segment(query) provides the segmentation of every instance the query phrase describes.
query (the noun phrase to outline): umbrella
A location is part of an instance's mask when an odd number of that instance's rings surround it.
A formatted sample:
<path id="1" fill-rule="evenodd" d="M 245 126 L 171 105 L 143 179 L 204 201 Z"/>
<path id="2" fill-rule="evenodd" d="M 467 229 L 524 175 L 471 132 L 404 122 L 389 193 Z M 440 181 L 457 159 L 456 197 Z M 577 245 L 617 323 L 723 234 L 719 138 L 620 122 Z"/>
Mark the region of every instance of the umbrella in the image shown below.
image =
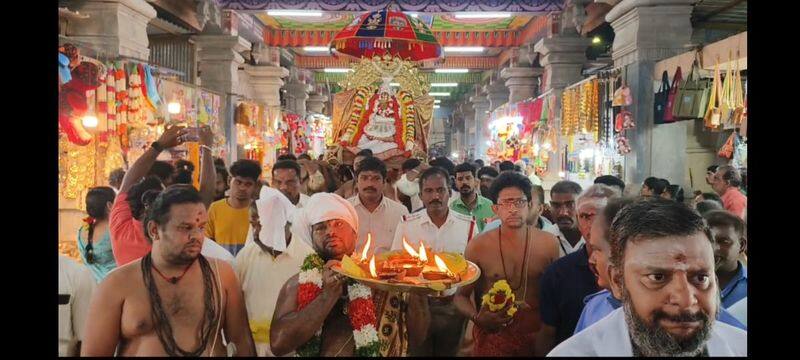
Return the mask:
<path id="1" fill-rule="evenodd" d="M 442 49 L 432 32 L 423 22 L 416 18 L 408 16 L 402 12 L 385 9 L 362 14 L 358 16 L 335 36 L 330 46 L 334 53 L 339 53 L 358 58 L 389 54 L 413 61 L 419 61 L 436 59 L 442 56 Z"/>

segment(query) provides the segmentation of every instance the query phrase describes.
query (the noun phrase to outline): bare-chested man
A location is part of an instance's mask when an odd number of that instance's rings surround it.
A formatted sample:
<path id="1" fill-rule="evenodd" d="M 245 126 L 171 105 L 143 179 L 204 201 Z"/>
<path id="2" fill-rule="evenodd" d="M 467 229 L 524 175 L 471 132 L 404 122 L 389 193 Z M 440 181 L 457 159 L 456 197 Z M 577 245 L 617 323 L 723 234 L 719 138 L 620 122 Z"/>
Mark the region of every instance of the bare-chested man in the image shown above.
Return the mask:
<path id="1" fill-rule="evenodd" d="M 557 239 L 551 234 L 540 230 L 534 225 L 527 225 L 525 221 L 530 209 L 532 197 L 530 181 L 523 175 L 512 172 L 504 172 L 494 181 L 490 191 L 494 200 L 493 211 L 503 220 L 500 228 L 482 233 L 467 245 L 465 257 L 479 266 L 482 270 L 480 279 L 471 285 L 459 289 L 454 301 L 460 312 L 475 323 L 473 334 L 474 340 L 473 356 L 533 356 L 535 333 L 539 330 L 540 322 L 538 307 L 539 280 L 544 269 L 559 257 Z M 517 301 L 525 300 L 513 317 L 507 315 L 506 311 L 510 305 L 497 312 L 492 312 L 485 306 L 481 306 L 481 298 L 497 280 L 506 279 L 514 292 Z"/>
<path id="2" fill-rule="evenodd" d="M 145 220 L 147 237 L 153 243 L 151 252 L 143 257 L 111 272 L 99 286 L 92 300 L 81 356 L 111 356 L 116 354 L 122 356 L 224 356 L 233 350 L 237 356 L 254 356 L 255 352 L 241 290 L 234 271 L 228 263 L 206 258 L 201 255 L 207 212 L 198 192 L 190 186 L 175 185 L 160 193 L 148 210 Z M 226 343 L 223 343 L 223 330 Z"/>
<path id="3" fill-rule="evenodd" d="M 314 205 L 297 210 L 292 225 L 292 237 L 310 244 L 326 264 L 322 274 L 322 289 L 320 294 L 301 310 L 297 311 L 298 301 L 299 273 L 288 279 L 281 289 L 270 329 L 270 344 L 272 353 L 278 356 L 284 356 L 303 348 L 321 328 L 319 353 L 310 355 L 327 356 L 354 356 L 357 341 L 350 321 L 343 308 L 349 297 L 346 291 L 346 279 L 329 268 L 342 259 L 344 254 L 353 254 L 358 226 L 358 215 L 350 202 L 335 194 L 327 193 L 317 193 L 310 198 L 309 203 Z M 403 356 L 423 342 L 427 335 L 430 318 L 426 297 L 417 295 L 405 295 L 373 290 L 372 295 L 378 323 L 376 327 L 380 344 L 380 356 Z"/>

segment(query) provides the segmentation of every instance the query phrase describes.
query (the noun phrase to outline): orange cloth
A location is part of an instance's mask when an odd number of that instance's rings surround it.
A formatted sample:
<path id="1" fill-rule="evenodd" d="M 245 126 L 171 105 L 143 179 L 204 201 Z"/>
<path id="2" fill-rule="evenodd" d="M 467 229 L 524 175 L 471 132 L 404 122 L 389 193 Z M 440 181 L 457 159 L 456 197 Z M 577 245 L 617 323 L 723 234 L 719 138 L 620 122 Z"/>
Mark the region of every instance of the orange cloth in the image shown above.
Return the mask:
<path id="1" fill-rule="evenodd" d="M 515 315 L 513 321 L 506 327 L 495 333 L 490 333 L 475 325 L 473 329 L 474 344 L 472 356 L 533 356 L 535 345 L 535 336 L 541 325 L 541 320 L 538 312 L 538 308 L 527 310 L 520 309 Z"/>
<path id="2" fill-rule="evenodd" d="M 747 207 L 747 198 L 739 189 L 734 187 L 729 187 L 726 191 L 721 197 L 723 203 L 724 209 L 743 219 L 744 219 L 744 213 Z"/>

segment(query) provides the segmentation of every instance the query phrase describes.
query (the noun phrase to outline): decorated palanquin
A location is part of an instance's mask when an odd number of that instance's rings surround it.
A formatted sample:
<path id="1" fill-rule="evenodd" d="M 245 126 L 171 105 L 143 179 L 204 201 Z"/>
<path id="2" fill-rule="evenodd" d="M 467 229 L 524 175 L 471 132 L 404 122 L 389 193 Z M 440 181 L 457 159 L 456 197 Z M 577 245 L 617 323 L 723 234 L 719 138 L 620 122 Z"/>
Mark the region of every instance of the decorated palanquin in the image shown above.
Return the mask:
<path id="1" fill-rule="evenodd" d="M 425 157 L 427 153 L 428 135 L 432 117 L 434 100 L 428 93 L 430 86 L 427 80 L 410 61 L 386 54 L 368 59 L 362 59 L 341 83 L 343 91 L 334 95 L 333 118 L 333 136 L 338 147 L 336 155 L 342 163 L 351 163 L 356 154 L 363 149 L 370 149 L 375 156 L 383 160 L 390 166 L 397 166 L 410 157 Z M 393 82 L 399 85 L 398 91 L 389 85 Z"/>

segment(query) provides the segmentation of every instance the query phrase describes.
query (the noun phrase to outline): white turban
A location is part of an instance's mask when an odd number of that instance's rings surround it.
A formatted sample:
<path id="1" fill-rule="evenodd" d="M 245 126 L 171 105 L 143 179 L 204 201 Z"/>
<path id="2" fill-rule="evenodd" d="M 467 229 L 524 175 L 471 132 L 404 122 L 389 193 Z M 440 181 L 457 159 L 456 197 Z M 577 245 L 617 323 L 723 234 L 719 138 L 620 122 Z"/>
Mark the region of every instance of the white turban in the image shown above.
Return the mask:
<path id="1" fill-rule="evenodd" d="M 259 220 L 262 226 L 259 234 L 259 238 L 264 245 L 272 247 L 275 251 L 285 251 L 287 246 L 286 244 L 285 223 L 291 222 L 297 209 L 288 199 L 284 194 L 273 188 L 263 186 L 260 192 L 259 199 L 255 201 L 258 212 Z"/>
<path id="2" fill-rule="evenodd" d="M 358 216 L 355 209 L 351 203 L 337 194 L 331 193 L 316 193 L 310 197 L 307 203 L 303 208 L 297 209 L 291 229 L 294 239 L 299 239 L 303 241 L 313 248 L 313 242 L 311 232 L 312 225 L 329 220 L 338 219 L 344 221 L 351 226 L 356 233 L 358 233 Z"/>

